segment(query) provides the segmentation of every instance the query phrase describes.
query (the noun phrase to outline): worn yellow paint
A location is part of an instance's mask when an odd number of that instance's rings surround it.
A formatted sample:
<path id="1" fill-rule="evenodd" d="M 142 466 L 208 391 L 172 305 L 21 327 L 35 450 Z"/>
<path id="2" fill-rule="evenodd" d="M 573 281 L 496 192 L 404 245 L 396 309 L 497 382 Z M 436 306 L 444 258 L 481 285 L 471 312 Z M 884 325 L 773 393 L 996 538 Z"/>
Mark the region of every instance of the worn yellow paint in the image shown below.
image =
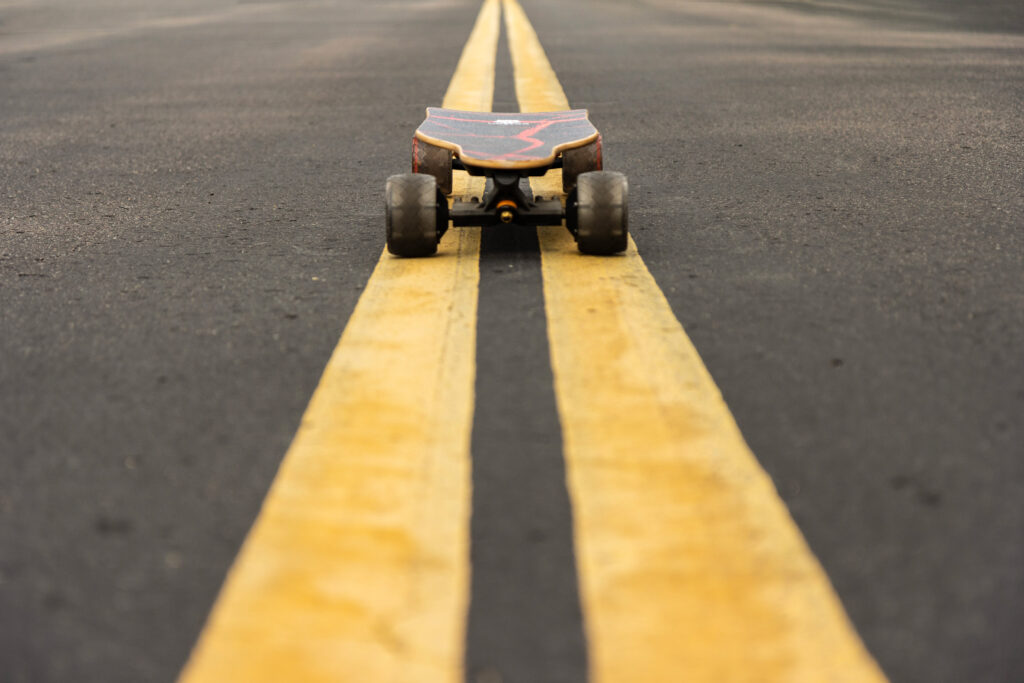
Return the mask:
<path id="1" fill-rule="evenodd" d="M 712 379 L 631 241 L 625 255 L 612 257 L 581 256 L 564 228 L 541 228 L 540 238 L 548 333 L 574 513 L 576 546 L 593 679 L 596 683 L 873 682 L 886 680 L 850 624 L 834 591 L 768 478 L 750 451 Z M 530 25 L 516 0 L 504 0 L 521 109 L 528 111 L 567 109 L 569 104 Z M 551 174 L 533 185 L 535 193 L 555 194 L 561 179 Z"/>
<path id="2" fill-rule="evenodd" d="M 470 442 L 474 396 L 476 311 L 479 274 L 479 230 L 448 231 L 435 258 L 403 260 L 383 254 L 326 368 L 261 511 L 231 571 L 190 660 L 180 678 L 181 683 L 389 681 L 461 683 L 469 586 L 468 537 L 470 494 Z M 486 0 L 444 100 L 447 105 L 490 110 L 499 16 L 497 0 Z M 474 189 L 464 177 L 458 189 Z"/>
<path id="3" fill-rule="evenodd" d="M 503 0 L 505 18 L 511 57 L 513 64 L 515 89 L 521 112 L 561 111 L 570 109 L 568 100 L 535 32 L 524 11 L 516 0 Z"/>
<path id="4" fill-rule="evenodd" d="M 747 447 L 714 382 L 631 242 L 624 257 L 581 257 L 567 231 L 555 228 L 541 230 L 542 265 L 551 354 L 574 508 L 577 553 L 593 676 L 597 683 L 655 682 L 864 682 L 885 680 L 849 623 L 828 580 L 802 538 L 770 481 Z"/>
<path id="5" fill-rule="evenodd" d="M 186 683 L 237 681 L 439 681 L 454 683 L 459 679 L 468 585 L 469 439 L 472 418 L 479 231 L 449 231 L 436 258 L 412 260 L 382 257 L 324 373 L 261 512 L 235 564 L 182 680 Z"/>
<path id="6" fill-rule="evenodd" d="M 516 0 L 503 0 L 504 13 L 510 53 L 513 66 L 513 77 L 518 104 L 522 112 L 566 111 L 571 108 L 559 81 L 527 16 Z M 543 176 L 530 178 L 532 192 L 538 197 L 554 197 L 562 195 L 562 177 L 560 169 L 552 169 Z"/>
<path id="7" fill-rule="evenodd" d="M 455 72 L 444 97 L 442 107 L 470 111 L 490 111 L 493 99 L 497 46 L 500 29 L 500 7 L 499 0 L 485 0 L 456 68 Z"/>
<path id="8" fill-rule="evenodd" d="M 495 75 L 495 69 L 501 14 L 500 0 L 485 0 L 469 39 L 465 47 L 448 90 L 443 98 L 442 107 L 470 111 L 490 111 L 492 106 Z M 481 177 L 472 177 L 463 171 L 454 171 L 452 197 L 483 196 L 487 179 Z"/>

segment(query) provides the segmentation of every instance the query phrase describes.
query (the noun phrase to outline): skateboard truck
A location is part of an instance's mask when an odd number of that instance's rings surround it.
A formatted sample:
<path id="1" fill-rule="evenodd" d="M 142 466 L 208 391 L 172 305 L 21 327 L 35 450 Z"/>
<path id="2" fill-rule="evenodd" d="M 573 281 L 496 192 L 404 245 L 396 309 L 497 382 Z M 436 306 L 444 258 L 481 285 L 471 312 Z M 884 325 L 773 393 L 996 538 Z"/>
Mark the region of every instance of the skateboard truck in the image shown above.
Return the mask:
<path id="1" fill-rule="evenodd" d="M 489 190 L 482 199 L 476 201 L 458 197 L 454 198 L 449 213 L 449 218 L 453 227 L 481 226 L 486 227 L 501 223 L 506 224 L 515 223 L 521 225 L 560 225 L 564 217 L 564 212 L 561 201 L 557 199 L 539 200 L 528 196 L 521 187 L 521 174 L 514 171 L 495 171 L 488 177 L 491 181 Z"/>
<path id="2" fill-rule="evenodd" d="M 623 251 L 628 244 L 628 184 L 623 174 L 603 171 L 601 139 L 584 110 L 538 113 L 490 113 L 428 108 L 427 117 L 413 138 L 412 173 L 389 177 L 386 189 L 386 230 L 388 251 L 398 256 L 423 256 L 435 253 L 439 240 L 449 227 L 488 226 L 507 224 L 545 226 L 565 224 L 576 239 L 580 252 L 595 254 L 611 254 Z M 523 190 L 523 179 L 543 175 L 553 168 L 562 170 L 562 196 L 541 198 Z M 488 178 L 486 194 L 481 198 L 453 196 L 453 170 Z"/>

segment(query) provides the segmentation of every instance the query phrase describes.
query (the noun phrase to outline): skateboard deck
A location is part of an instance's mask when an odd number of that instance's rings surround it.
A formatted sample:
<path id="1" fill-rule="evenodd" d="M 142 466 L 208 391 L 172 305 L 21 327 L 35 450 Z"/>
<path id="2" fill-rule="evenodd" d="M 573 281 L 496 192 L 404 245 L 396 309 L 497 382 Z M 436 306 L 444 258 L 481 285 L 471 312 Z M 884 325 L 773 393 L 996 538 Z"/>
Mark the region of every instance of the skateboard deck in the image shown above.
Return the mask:
<path id="1" fill-rule="evenodd" d="M 597 139 L 599 133 L 589 120 L 587 109 L 538 113 L 513 113 L 471 112 L 432 107 L 427 109 L 427 117 L 415 133 L 414 139 L 451 150 L 464 165 L 495 169 L 523 169 L 550 166 L 562 151 L 587 144 Z"/>

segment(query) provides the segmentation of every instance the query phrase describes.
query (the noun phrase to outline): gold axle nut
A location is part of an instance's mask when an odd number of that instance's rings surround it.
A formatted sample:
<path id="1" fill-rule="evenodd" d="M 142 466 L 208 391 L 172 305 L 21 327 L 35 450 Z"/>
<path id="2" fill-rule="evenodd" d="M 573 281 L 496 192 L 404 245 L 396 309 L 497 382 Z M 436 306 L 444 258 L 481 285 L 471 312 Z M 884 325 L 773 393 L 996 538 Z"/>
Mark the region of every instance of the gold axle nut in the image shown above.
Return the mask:
<path id="1" fill-rule="evenodd" d="M 515 202 L 506 199 L 499 202 L 497 206 L 499 219 L 504 223 L 511 223 L 514 219 L 516 206 Z"/>

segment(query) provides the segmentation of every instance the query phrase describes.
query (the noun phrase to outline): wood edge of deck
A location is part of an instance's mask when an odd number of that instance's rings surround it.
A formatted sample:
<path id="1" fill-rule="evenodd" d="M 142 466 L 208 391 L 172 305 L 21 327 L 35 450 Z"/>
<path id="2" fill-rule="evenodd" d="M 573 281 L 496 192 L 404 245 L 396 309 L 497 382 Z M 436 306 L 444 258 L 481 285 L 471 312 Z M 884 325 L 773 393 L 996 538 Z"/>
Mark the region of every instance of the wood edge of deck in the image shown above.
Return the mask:
<path id="1" fill-rule="evenodd" d="M 518 170 L 540 168 L 552 165 L 559 154 L 567 150 L 588 145 L 599 137 L 599 132 L 595 129 L 594 133 L 586 137 L 562 143 L 552 148 L 552 153 L 545 158 L 515 161 L 483 159 L 466 154 L 460 144 L 426 135 L 418 129 L 415 133 L 415 138 L 423 142 L 452 151 L 463 164 L 475 167 L 498 170 Z"/>

